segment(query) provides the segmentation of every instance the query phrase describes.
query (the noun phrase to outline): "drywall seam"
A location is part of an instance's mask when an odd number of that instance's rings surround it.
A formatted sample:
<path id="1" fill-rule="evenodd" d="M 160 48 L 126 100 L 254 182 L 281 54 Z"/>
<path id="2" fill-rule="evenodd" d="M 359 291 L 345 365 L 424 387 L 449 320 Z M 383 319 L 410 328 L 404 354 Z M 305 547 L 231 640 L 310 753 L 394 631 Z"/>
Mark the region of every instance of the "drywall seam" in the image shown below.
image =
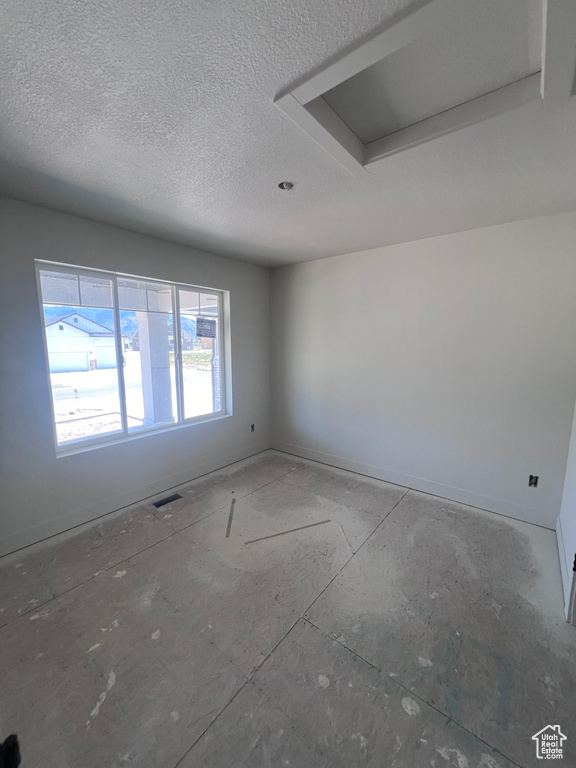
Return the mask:
<path id="1" fill-rule="evenodd" d="M 277 450 L 330 465 L 342 469 L 351 471 L 415 490 L 492 512 L 524 522 L 530 523 L 549 530 L 554 530 L 554 524 L 552 520 L 549 525 L 542 525 L 541 514 L 538 510 L 518 505 L 502 500 L 474 493 L 458 488 L 445 485 L 424 479 L 404 474 L 330 454 L 287 443 L 273 439 L 271 448 Z"/>
<path id="2" fill-rule="evenodd" d="M 19 531 L 13 535 L 4 538 L 0 545 L 0 557 L 7 555 L 21 548 L 35 544 L 49 537 L 63 533 L 68 529 L 94 521 L 127 506 L 131 506 L 159 493 L 192 480 L 228 465 L 259 453 L 270 448 L 269 442 L 263 442 L 255 446 L 247 446 L 204 463 L 197 464 L 186 471 L 160 479 L 148 484 L 89 506 Z"/>

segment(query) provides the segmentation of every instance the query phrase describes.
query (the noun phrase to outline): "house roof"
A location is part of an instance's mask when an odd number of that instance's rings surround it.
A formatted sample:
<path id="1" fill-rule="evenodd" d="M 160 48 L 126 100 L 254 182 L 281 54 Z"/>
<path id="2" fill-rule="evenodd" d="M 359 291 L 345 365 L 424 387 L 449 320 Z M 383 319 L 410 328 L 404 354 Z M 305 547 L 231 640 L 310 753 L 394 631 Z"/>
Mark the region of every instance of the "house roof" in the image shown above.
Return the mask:
<path id="1" fill-rule="evenodd" d="M 113 336 L 114 332 L 105 326 L 87 318 L 80 314 L 75 312 L 71 312 L 63 315 L 51 316 L 45 316 L 45 326 L 47 327 L 59 323 L 64 323 L 84 332 L 91 336 Z M 77 325 L 70 321 L 72 317 L 77 317 L 81 322 Z"/>

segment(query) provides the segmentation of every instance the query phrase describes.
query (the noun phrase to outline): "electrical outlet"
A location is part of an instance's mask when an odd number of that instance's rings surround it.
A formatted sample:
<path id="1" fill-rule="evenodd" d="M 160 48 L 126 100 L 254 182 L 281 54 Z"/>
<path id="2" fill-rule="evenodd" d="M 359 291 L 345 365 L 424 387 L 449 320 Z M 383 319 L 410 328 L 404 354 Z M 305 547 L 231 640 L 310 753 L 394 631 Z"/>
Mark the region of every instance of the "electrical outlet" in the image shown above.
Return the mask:
<path id="1" fill-rule="evenodd" d="M 529 484 L 528 482 L 529 487 L 537 488 L 538 484 L 539 476 L 529 475 Z"/>
<path id="2" fill-rule="evenodd" d="M 255 424 L 251 424 L 251 432 L 255 432 Z"/>

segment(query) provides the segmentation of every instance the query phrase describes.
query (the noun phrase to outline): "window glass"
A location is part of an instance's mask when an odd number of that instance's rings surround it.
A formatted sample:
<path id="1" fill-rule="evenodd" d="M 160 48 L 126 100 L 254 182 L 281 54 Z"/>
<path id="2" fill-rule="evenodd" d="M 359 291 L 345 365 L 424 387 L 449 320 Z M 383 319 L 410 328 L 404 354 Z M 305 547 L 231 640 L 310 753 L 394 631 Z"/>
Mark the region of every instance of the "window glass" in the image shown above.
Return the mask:
<path id="1" fill-rule="evenodd" d="M 172 424 L 178 419 L 177 407 L 176 376 L 173 331 L 173 312 L 167 313 L 122 310 L 120 314 L 124 338 L 124 375 L 125 379 L 127 424 L 129 431 Z"/>
<path id="2" fill-rule="evenodd" d="M 206 294 L 191 292 L 187 290 L 180 290 L 180 315 L 182 379 L 184 419 L 220 412 L 222 407 L 220 357 L 220 332 L 218 314 L 218 297 L 211 294 L 209 303 Z"/>
<path id="3" fill-rule="evenodd" d="M 217 316 L 219 311 L 218 296 L 213 294 L 200 293 L 200 314 L 204 315 L 213 316 Z"/>
<path id="4" fill-rule="evenodd" d="M 112 281 L 109 279 L 91 276 L 80 276 L 79 280 L 81 301 L 82 306 L 105 307 L 113 308 L 112 291 Z"/>
<path id="5" fill-rule="evenodd" d="M 63 305 L 80 305 L 79 283 L 77 275 L 44 270 L 40 270 L 40 278 L 43 301 L 46 303 L 53 303 Z"/>
<path id="6" fill-rule="evenodd" d="M 191 315 L 196 315 L 199 313 L 200 301 L 200 295 L 198 291 L 195 291 L 180 289 L 179 294 L 180 308 L 181 312 Z"/>
<path id="7" fill-rule="evenodd" d="M 147 310 L 146 282 L 124 278 L 118 278 L 118 285 L 119 306 L 121 310 Z"/>
<path id="8" fill-rule="evenodd" d="M 56 436 L 58 445 L 106 434 L 116 433 L 122 430 L 113 311 L 105 308 L 99 309 L 65 305 L 46 305 L 44 307 L 44 320 Z"/>
<path id="9" fill-rule="evenodd" d="M 149 312 L 172 312 L 172 288 L 163 284 L 158 285 L 151 283 L 147 283 L 147 307 Z"/>
<path id="10" fill-rule="evenodd" d="M 122 438 L 138 431 L 169 427 L 182 421 L 221 413 L 223 409 L 222 332 L 222 301 L 220 292 L 191 286 L 181 286 L 135 277 L 71 268 L 48 267 L 43 262 L 38 268 L 57 445 L 61 447 L 105 436 L 110 439 Z"/>

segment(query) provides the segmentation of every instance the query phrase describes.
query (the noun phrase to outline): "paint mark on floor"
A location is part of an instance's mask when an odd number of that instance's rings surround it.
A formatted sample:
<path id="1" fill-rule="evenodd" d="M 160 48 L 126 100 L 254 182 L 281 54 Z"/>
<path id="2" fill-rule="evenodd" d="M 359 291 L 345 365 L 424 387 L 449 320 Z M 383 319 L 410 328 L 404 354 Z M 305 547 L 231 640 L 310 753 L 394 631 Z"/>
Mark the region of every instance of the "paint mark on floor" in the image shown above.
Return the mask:
<path id="1" fill-rule="evenodd" d="M 482 753 L 480 761 L 477 768 L 500 768 L 500 764 L 490 755 L 486 753 Z"/>
<path id="2" fill-rule="evenodd" d="M 101 644 L 99 643 L 97 643 L 90 648 L 89 648 L 87 652 L 89 653 L 95 650 L 101 646 Z"/>
<path id="3" fill-rule="evenodd" d="M 328 688 L 330 685 L 330 681 L 328 677 L 322 674 L 321 673 L 318 677 L 318 681 L 321 688 Z"/>
<path id="4" fill-rule="evenodd" d="M 548 691 L 553 692 L 557 687 L 552 678 L 548 675 L 544 677 L 544 682 L 547 687 Z"/>
<path id="5" fill-rule="evenodd" d="M 90 714 L 90 718 L 94 719 L 98 716 L 100 709 L 104 703 L 107 697 L 107 693 L 112 689 L 115 684 L 116 680 L 116 676 L 113 670 L 109 673 L 106 690 L 101 693 L 97 702 L 94 708 Z M 89 725 L 89 722 L 86 724 Z"/>
<path id="6" fill-rule="evenodd" d="M 44 610 L 29 617 L 29 621 L 34 621 L 40 618 L 42 618 L 48 615 L 50 611 L 49 612 L 49 608 Z"/>
<path id="7" fill-rule="evenodd" d="M 122 571 L 118 571 L 114 574 L 113 578 L 119 579 L 126 575 L 127 571 L 125 570 L 120 570 Z"/>
<path id="8" fill-rule="evenodd" d="M 366 752 L 367 744 L 367 740 L 362 733 L 353 733 L 351 736 L 351 740 L 357 744 L 361 752 Z"/>
<path id="9" fill-rule="evenodd" d="M 100 695 L 98 700 L 94 708 L 91 712 L 90 715 L 93 719 L 97 717 L 100 709 L 106 699 L 107 695 L 106 690 L 100 694 Z"/>
<path id="10" fill-rule="evenodd" d="M 151 638 L 153 640 L 157 640 L 160 636 L 161 635 L 161 631 L 159 630 L 157 630 L 152 633 Z"/>
<path id="11" fill-rule="evenodd" d="M 469 768 L 469 762 L 466 756 L 461 752 L 457 749 L 449 749 L 442 747 L 440 748 L 436 748 L 436 751 L 447 761 L 451 764 L 453 764 L 450 754 L 453 753 L 456 760 L 456 765 L 460 768 Z"/>
<path id="12" fill-rule="evenodd" d="M 410 697 L 404 697 L 402 700 L 402 706 L 406 713 L 412 716 L 416 715 L 420 713 L 420 707 L 418 703 Z"/>

